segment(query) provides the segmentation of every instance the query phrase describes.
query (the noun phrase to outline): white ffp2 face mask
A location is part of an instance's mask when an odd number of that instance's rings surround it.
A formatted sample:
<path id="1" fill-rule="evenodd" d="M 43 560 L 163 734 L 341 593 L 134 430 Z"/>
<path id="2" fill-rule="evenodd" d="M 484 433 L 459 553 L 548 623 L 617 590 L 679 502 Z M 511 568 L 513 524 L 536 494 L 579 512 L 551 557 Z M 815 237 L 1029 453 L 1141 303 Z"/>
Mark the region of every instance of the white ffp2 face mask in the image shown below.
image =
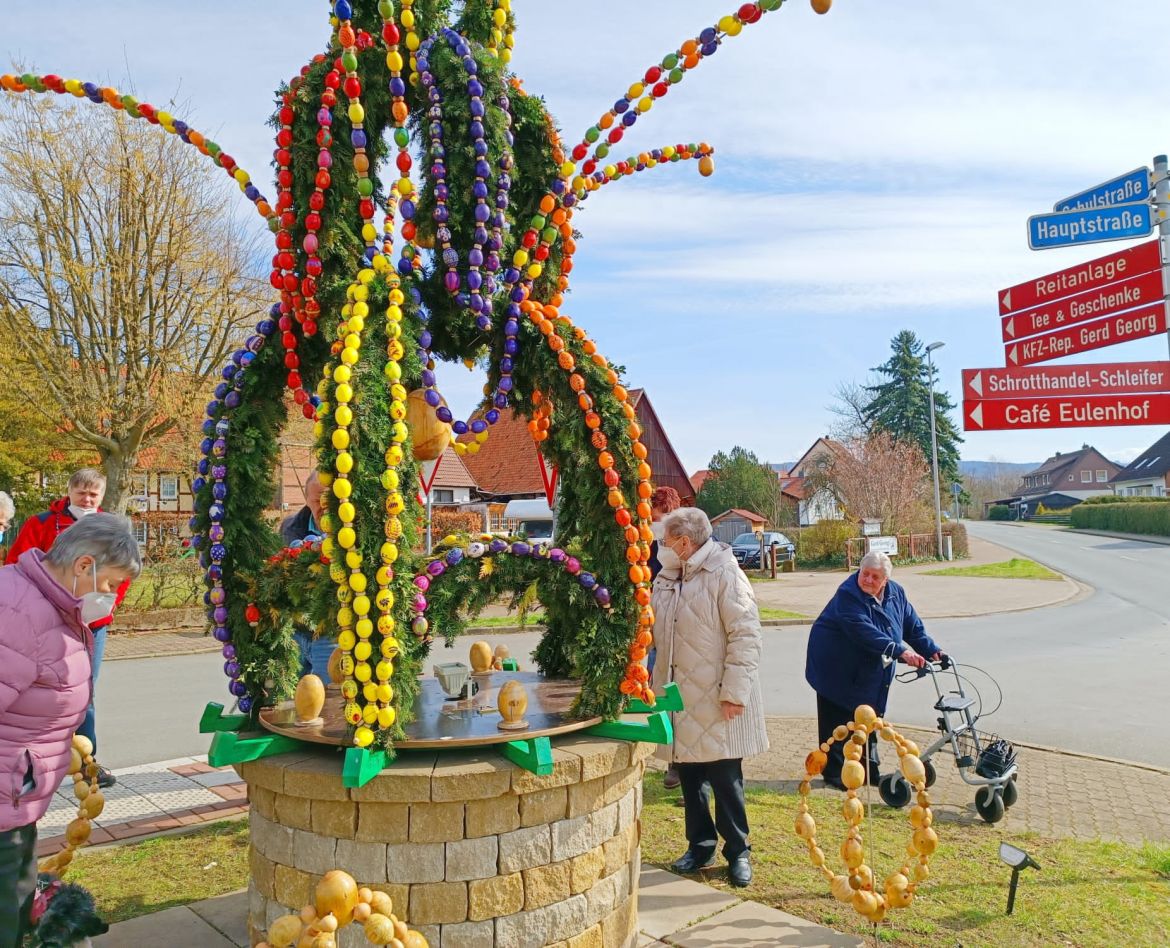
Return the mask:
<path id="1" fill-rule="evenodd" d="M 98 512 L 96 508 L 85 508 L 70 504 L 68 508 L 75 519 L 79 520 L 85 516 Z"/>
<path id="2" fill-rule="evenodd" d="M 93 623 L 111 616 L 117 599 L 116 593 L 102 593 L 97 590 L 97 569 L 95 561 L 92 567 L 94 589 L 81 595 L 81 619 L 87 625 L 92 625 Z M 73 595 L 77 597 L 77 578 L 75 575 L 73 587 Z"/>
<path id="3" fill-rule="evenodd" d="M 663 569 L 676 570 L 682 568 L 682 561 L 674 550 L 661 541 L 658 546 L 657 557 Z"/>

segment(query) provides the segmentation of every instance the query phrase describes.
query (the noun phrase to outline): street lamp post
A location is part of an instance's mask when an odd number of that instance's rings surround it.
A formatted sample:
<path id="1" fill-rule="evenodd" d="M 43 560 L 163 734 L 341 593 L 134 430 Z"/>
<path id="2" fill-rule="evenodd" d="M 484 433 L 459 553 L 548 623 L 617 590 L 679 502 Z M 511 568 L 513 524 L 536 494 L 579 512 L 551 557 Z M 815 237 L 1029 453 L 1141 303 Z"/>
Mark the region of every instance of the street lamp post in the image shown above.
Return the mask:
<path id="1" fill-rule="evenodd" d="M 936 555 L 939 560 L 943 559 L 941 506 L 935 410 L 934 385 L 934 374 L 932 356 L 933 351 L 944 346 L 945 342 L 937 341 L 928 345 L 925 350 L 928 358 L 932 455 L 932 467 L 934 498 L 936 534 Z"/>

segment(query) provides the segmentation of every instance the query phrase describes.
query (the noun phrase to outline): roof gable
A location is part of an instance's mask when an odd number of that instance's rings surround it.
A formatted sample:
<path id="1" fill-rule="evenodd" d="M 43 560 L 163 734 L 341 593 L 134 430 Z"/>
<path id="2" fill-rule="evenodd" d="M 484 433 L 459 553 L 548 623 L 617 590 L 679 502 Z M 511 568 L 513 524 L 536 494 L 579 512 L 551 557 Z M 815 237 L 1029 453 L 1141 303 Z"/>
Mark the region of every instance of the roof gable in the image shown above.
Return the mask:
<path id="1" fill-rule="evenodd" d="M 1170 433 L 1167 433 L 1121 470 L 1111 480 L 1111 484 L 1131 480 L 1143 479 L 1165 475 L 1170 469 Z"/>
<path id="2" fill-rule="evenodd" d="M 737 516 L 750 522 L 763 524 L 767 523 L 767 519 L 764 517 L 751 511 L 739 508 L 732 508 L 711 519 L 712 524 L 713 524 L 731 516 Z"/>

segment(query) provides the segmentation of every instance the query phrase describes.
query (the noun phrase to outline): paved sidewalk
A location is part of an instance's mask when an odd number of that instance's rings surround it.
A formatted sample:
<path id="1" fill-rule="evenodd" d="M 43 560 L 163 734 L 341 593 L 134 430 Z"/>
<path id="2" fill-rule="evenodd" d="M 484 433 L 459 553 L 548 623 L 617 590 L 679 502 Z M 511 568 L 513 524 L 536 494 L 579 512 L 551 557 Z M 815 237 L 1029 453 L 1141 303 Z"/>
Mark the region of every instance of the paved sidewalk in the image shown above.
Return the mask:
<path id="1" fill-rule="evenodd" d="M 112 843 L 238 816 L 248 812 L 245 783 L 231 767 L 211 768 L 204 758 L 180 758 L 175 760 L 120 769 L 113 772 L 118 779 L 116 785 L 102 791 L 106 801 L 102 815 L 95 820 L 90 840 L 91 846 Z M 64 829 L 76 816 L 78 805 L 72 794 L 72 783 L 67 781 L 55 795 L 46 814 L 38 823 L 38 856 L 50 855 L 65 847 Z"/>
<path id="2" fill-rule="evenodd" d="M 639 931 L 638 948 L 715 948 L 796 948 L 852 948 L 863 945 L 862 941 L 758 903 L 744 900 L 648 865 L 642 869 L 638 897 Z M 250 948 L 246 925 L 247 891 L 242 891 L 144 916 L 114 925 L 107 935 L 94 939 L 94 948 L 119 948 L 136 945 L 164 945 L 168 948 Z"/>
<path id="3" fill-rule="evenodd" d="M 1009 833 L 1034 832 L 1050 837 L 1117 840 L 1135 844 L 1145 842 L 1170 843 L 1170 770 L 1017 743 L 1019 800 L 996 827 Z M 767 724 L 771 747 L 769 753 L 744 761 L 745 778 L 757 784 L 794 793 L 803 772 L 805 756 L 817 746 L 816 718 L 768 717 Z M 985 825 L 973 807 L 976 788 L 963 783 L 949 751 L 939 751 L 934 758 L 938 779 L 931 793 L 938 819 Z M 912 727 L 898 728 L 924 749 L 938 737 L 938 733 Z M 889 767 L 893 752 L 882 745 L 883 763 Z M 837 791 L 817 790 L 830 795 Z"/>

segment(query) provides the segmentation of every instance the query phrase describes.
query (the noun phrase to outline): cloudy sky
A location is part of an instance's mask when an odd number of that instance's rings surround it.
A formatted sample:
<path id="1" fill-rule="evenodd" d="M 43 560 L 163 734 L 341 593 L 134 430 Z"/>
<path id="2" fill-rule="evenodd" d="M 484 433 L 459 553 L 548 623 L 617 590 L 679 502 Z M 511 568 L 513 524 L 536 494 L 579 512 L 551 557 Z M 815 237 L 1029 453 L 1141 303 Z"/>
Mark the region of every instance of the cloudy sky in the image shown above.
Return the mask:
<path id="1" fill-rule="evenodd" d="M 769 461 L 793 460 L 834 422 L 828 408 L 840 383 L 861 382 L 887 357 L 890 338 L 904 328 L 947 345 L 936 352 L 943 388 L 960 398 L 960 369 L 1004 365 L 996 290 L 1122 247 L 1125 243 L 1040 252 L 1027 249 L 1024 219 L 1067 195 L 1143 164 L 1170 148 L 1165 122 L 1160 0 L 1029 0 L 937 3 L 930 0 L 837 0 L 829 16 L 814 16 L 806 0 L 791 0 L 726 44 L 640 120 L 615 157 L 671 142 L 705 140 L 716 146 L 717 173 L 704 180 L 690 164 L 654 169 L 593 195 L 578 220 L 582 233 L 568 310 L 628 372 L 629 384 L 645 386 L 688 468 L 703 468 L 712 453 L 739 443 Z M 23 3 L 6 12 L 0 53 L 27 68 L 116 85 L 160 106 L 172 98 L 183 102 L 189 123 L 213 135 L 258 180 L 270 181 L 272 89 L 324 44 L 327 4 L 321 0 L 185 3 L 136 0 L 61 0 L 47 19 L 45 7 Z M 735 6 L 730 0 L 655 0 L 617 5 L 574 0 L 513 0 L 519 26 L 513 67 L 529 91 L 543 94 L 567 137 L 576 139 L 647 67 Z M 967 434 L 963 458 L 1031 461 L 1090 442 L 1118 462 L 1129 461 L 1165 429 L 1133 427 Z M 1094 362 L 1165 359 L 1168 342 L 1159 336 L 1060 361 Z M 481 380 L 453 365 L 441 384 L 457 408 L 469 409 Z"/>

